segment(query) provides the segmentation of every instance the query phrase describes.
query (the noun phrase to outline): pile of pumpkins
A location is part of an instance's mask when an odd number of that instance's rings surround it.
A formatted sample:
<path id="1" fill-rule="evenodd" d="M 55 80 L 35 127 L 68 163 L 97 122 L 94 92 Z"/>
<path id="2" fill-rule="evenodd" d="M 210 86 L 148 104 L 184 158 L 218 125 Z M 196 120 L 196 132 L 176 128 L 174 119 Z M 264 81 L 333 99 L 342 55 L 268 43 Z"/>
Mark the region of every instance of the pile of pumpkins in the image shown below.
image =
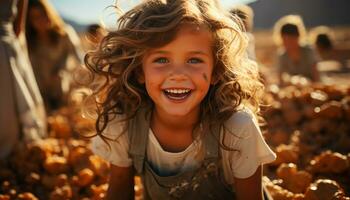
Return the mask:
<path id="1" fill-rule="evenodd" d="M 275 200 L 299 200 L 303 199 L 307 200 L 350 199 L 350 95 L 350 85 L 328 85 L 317 83 L 311 83 L 306 81 L 301 77 L 293 77 L 293 79 L 282 87 L 275 85 L 270 85 L 267 89 L 264 101 L 267 106 L 264 107 L 262 112 L 266 123 L 263 127 L 265 139 L 269 145 L 273 148 L 277 155 L 277 159 L 272 163 L 265 166 L 265 177 L 263 179 L 267 189 Z"/>

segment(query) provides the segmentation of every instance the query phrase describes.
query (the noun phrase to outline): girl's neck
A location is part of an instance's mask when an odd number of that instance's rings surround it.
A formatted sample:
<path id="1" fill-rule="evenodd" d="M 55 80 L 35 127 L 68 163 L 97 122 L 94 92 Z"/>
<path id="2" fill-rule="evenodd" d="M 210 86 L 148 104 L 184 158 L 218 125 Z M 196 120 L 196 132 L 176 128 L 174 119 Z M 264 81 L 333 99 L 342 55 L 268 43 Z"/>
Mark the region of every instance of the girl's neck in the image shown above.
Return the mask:
<path id="1" fill-rule="evenodd" d="M 151 124 L 151 128 L 153 132 L 159 143 L 165 151 L 172 152 L 180 152 L 186 149 L 193 141 L 193 129 L 198 120 L 199 110 L 193 114 L 189 116 L 184 116 L 180 117 L 176 116 L 170 116 L 163 113 L 155 109 L 152 115 Z"/>
<path id="2" fill-rule="evenodd" d="M 197 112 L 191 112 L 191 114 L 184 116 L 174 116 L 168 115 L 157 109 L 155 109 L 152 115 L 152 124 L 155 125 L 159 125 L 167 129 L 176 131 L 183 130 L 192 130 L 194 126 L 198 121 L 199 115 L 199 108 Z"/>

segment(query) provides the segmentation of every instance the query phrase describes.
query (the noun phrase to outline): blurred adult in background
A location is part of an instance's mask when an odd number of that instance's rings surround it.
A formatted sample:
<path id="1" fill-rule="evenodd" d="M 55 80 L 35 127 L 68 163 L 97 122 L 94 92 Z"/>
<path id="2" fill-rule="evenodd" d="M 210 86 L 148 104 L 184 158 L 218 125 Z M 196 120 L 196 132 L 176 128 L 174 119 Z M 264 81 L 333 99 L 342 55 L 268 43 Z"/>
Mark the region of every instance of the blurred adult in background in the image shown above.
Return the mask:
<path id="1" fill-rule="evenodd" d="M 7 157 L 17 142 L 21 140 L 30 141 L 34 141 L 46 136 L 46 117 L 43 102 L 25 49 L 21 48 L 26 45 L 21 45 L 18 38 L 23 34 L 27 1 L 25 0 L 1 0 L 0 3 L 0 89 L 1 96 L 0 101 L 0 158 Z"/>
<path id="2" fill-rule="evenodd" d="M 248 57 L 249 58 L 253 60 L 256 60 L 255 47 L 255 41 L 254 37 L 252 33 L 254 12 L 253 12 L 252 8 L 247 5 L 243 4 L 239 4 L 241 5 L 237 5 L 230 10 L 230 13 L 234 16 L 236 16 L 241 19 L 242 22 L 244 26 L 245 32 L 246 33 L 249 40 L 248 43 L 247 51 Z"/>
<path id="3" fill-rule="evenodd" d="M 294 15 L 289 15 L 284 17 L 283 17 L 277 21 L 274 27 L 274 35 L 276 42 L 279 47 L 278 53 L 277 64 L 278 69 L 279 73 L 280 83 L 283 83 L 284 75 L 300 75 L 305 77 L 313 81 L 319 81 L 319 75 L 317 67 L 318 58 L 313 49 L 306 45 L 306 31 L 302 20 L 300 16 Z"/>
<path id="4" fill-rule="evenodd" d="M 346 71 L 350 69 L 347 65 L 347 61 L 350 60 L 350 49 L 345 47 L 337 46 L 335 46 L 332 32 L 329 27 L 323 26 L 318 26 L 320 27 L 313 28 L 310 32 L 310 36 L 315 48 L 320 56 L 321 60 L 325 63 L 331 66 L 332 66 L 332 62 L 334 66 L 333 68 L 338 70 L 341 71 Z"/>
<path id="5" fill-rule="evenodd" d="M 73 28 L 65 24 L 61 18 L 49 3 L 47 0 L 29 0 L 26 30 L 26 37 L 28 45 L 29 55 L 34 71 L 36 77 L 39 85 L 40 91 L 44 99 L 45 104 L 49 112 L 53 111 L 67 104 L 68 94 L 72 86 L 73 80 L 71 75 L 75 68 L 81 64 L 82 60 L 82 51 L 80 45 L 80 40 Z"/>

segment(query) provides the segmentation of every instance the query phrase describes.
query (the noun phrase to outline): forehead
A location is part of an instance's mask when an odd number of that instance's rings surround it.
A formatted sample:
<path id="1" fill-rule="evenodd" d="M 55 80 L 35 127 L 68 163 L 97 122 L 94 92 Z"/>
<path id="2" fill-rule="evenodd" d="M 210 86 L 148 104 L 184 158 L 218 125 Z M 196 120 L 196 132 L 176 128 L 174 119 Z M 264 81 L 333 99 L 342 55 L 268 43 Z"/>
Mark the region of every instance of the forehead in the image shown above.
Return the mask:
<path id="1" fill-rule="evenodd" d="M 176 30 L 176 34 L 175 32 L 174 38 L 164 45 L 159 47 L 153 48 L 150 49 L 149 53 L 151 53 L 160 49 L 173 49 L 175 48 L 179 51 L 188 51 L 192 50 L 211 51 L 213 46 L 213 33 L 207 27 L 199 25 L 186 23 L 182 23 Z"/>
<path id="2" fill-rule="evenodd" d="M 184 22 L 186 23 L 181 23 L 177 29 L 177 32 L 175 36 L 177 37 L 180 35 L 198 35 L 205 36 L 209 39 L 211 40 L 213 39 L 212 36 L 213 35 L 209 28 L 208 27 L 204 25 L 201 25 L 189 23 Z"/>

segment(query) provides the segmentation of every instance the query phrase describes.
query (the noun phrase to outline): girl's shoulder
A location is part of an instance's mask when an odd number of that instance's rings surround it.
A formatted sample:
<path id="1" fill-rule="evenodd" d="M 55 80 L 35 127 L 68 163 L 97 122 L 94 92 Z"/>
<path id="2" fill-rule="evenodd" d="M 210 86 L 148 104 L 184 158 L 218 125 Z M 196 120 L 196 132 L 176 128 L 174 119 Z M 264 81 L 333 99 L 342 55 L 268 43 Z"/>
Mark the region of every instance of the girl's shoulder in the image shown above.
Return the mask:
<path id="1" fill-rule="evenodd" d="M 252 110 L 247 107 L 241 106 L 224 124 L 225 131 L 239 137 L 244 137 L 242 138 L 248 137 L 252 134 L 252 130 L 259 131 L 259 126 L 256 118 Z"/>
<path id="2" fill-rule="evenodd" d="M 114 140 L 115 139 L 116 139 L 122 134 L 125 132 L 126 121 L 123 119 L 125 119 L 124 115 L 116 115 L 112 117 L 112 118 L 108 123 L 102 134 L 106 137 Z"/>

